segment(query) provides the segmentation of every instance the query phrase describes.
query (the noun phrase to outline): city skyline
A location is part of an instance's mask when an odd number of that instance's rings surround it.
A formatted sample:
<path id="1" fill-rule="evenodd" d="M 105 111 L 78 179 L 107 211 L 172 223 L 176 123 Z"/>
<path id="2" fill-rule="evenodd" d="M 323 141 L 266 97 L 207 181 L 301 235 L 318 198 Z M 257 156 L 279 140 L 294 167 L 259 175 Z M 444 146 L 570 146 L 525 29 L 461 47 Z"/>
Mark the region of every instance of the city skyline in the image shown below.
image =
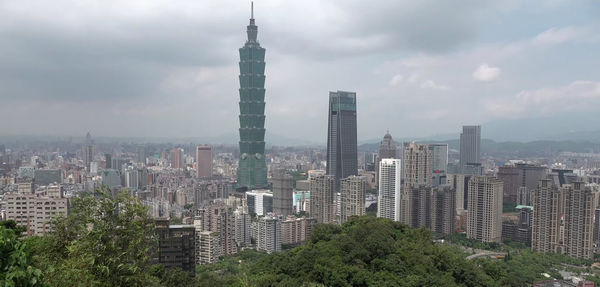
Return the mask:
<path id="1" fill-rule="evenodd" d="M 363 116 L 358 127 L 358 140 L 377 139 L 387 129 L 398 138 L 444 134 L 466 124 L 482 124 L 486 139 L 486 124 L 517 120 L 567 117 L 571 121 L 592 116 L 590 107 L 598 104 L 598 79 L 594 72 L 597 60 L 592 51 L 599 45 L 598 22 L 593 16 L 597 8 L 585 0 L 571 6 L 556 0 L 536 5 L 509 3 L 479 3 L 456 8 L 432 3 L 380 3 L 372 5 L 356 2 L 285 2 L 256 2 L 263 27 L 263 43 L 270 48 L 267 87 L 272 99 L 266 107 L 267 128 L 272 134 L 321 142 L 327 130 L 322 126 L 327 90 L 348 89 L 362 95 L 358 108 Z M 73 5 L 67 1 L 48 6 L 30 7 L 25 3 L 8 2 L 0 8 L 13 24 L 1 26 L 4 52 L 0 58 L 3 68 L 0 72 L 4 89 L 0 120 L 16 123 L 0 129 L 0 134 L 41 134 L 54 127 L 61 127 L 57 134 L 70 135 L 85 134 L 88 130 L 97 135 L 145 137 L 149 136 L 214 138 L 226 134 L 236 126 L 235 111 L 230 108 L 236 101 L 236 57 L 234 51 L 242 37 L 239 32 L 249 14 L 248 5 L 219 5 L 208 3 L 184 3 L 163 13 L 161 3 L 131 2 L 119 9 L 101 4 L 93 9 Z M 48 17 L 66 5 L 76 10 L 71 19 Z M 564 125 L 556 130 L 591 131 L 593 126 Z M 292 15 L 288 12 L 299 5 L 306 7 L 307 15 Z M 525 25 L 532 13 L 543 16 L 535 25 Z M 579 18 L 565 17 L 575 12 Z M 356 71 L 352 73 L 335 73 L 344 70 Z M 122 11 L 134 10 L 125 17 Z M 197 122 L 214 124 L 197 126 Z M 423 17 L 441 13 L 439 17 Z M 205 112 L 195 112 L 201 106 Z"/>
<path id="2" fill-rule="evenodd" d="M 600 253 L 600 130 L 594 131 L 595 104 L 600 104 L 600 83 L 589 79 L 595 61 L 564 63 L 592 52 L 584 49 L 600 47 L 599 20 L 566 19 L 570 26 L 551 28 L 529 40 L 529 33 L 543 28 L 568 8 L 561 0 L 548 0 L 532 6 L 520 2 L 480 3 L 418 1 L 358 1 L 267 1 L 255 20 L 255 2 L 248 3 L 247 24 L 239 26 L 235 35 L 229 33 L 230 17 L 239 15 L 240 3 L 156 2 L 133 0 L 108 11 L 104 2 L 81 4 L 56 0 L 64 9 L 59 17 L 48 17 L 56 6 L 0 3 L 0 12 L 14 12 L 0 29 L 0 81 L 8 100 L 0 98 L 0 140 L 0 240 L 1 286 L 58 286 L 81 285 L 118 286 L 288 286 L 426 286 L 600 286 L 600 271 L 595 269 Z M 497 142 L 486 137 L 520 138 L 545 136 L 566 137 L 568 141 Z M 26 25 L 18 17 L 44 10 L 45 15 L 32 21 L 45 27 L 11 34 Z M 518 25 L 512 17 L 530 19 L 527 8 L 538 14 L 554 12 L 535 25 Z M 26 134 L 31 126 L 53 136 L 4 136 L 3 130 Z M 236 75 L 231 75 L 228 48 L 236 40 Z M 65 32 L 81 46 L 56 46 L 66 38 Z M 80 25 L 105 15 L 114 15 L 93 25 Z M 39 47 L 26 44 L 40 36 L 46 40 Z M 62 135 L 84 128 L 86 137 Z M 231 79 L 235 84 L 237 97 L 230 97 Z M 527 91 L 532 85 L 560 85 Z M 577 79 L 565 89 L 561 80 Z M 162 23 L 149 32 L 146 23 Z M 188 34 L 195 30 L 203 45 Z M 288 8 L 299 8 L 302 13 L 289 13 Z M 514 89 L 520 90 L 515 96 L 505 96 Z M 437 132 L 437 138 L 421 136 Z"/>

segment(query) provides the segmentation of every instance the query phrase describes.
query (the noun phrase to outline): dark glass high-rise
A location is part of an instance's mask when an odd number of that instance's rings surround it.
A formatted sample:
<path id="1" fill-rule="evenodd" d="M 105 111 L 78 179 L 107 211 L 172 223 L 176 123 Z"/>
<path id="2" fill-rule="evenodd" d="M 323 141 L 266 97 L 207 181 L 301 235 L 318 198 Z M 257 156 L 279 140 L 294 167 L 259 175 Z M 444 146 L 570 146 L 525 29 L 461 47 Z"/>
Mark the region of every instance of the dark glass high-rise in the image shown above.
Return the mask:
<path id="1" fill-rule="evenodd" d="M 248 39 L 243 47 L 239 49 L 240 57 L 239 68 L 240 66 L 240 76 L 239 74 L 240 87 L 239 91 L 240 97 L 239 107 L 240 111 L 239 119 L 240 125 L 239 131 L 240 137 L 239 145 L 240 153 L 237 178 L 237 186 L 251 189 L 267 187 L 267 169 L 264 156 L 265 144 L 264 138 L 265 134 L 265 130 L 264 126 L 265 120 L 265 103 L 264 99 L 265 93 L 264 85 L 265 81 L 265 64 L 264 60 L 265 54 L 265 49 L 261 47 L 257 39 L 257 27 L 252 13 L 250 22 L 247 28 L 247 33 Z"/>
<path id="2" fill-rule="evenodd" d="M 353 175 L 358 175 L 357 148 L 357 127 L 356 104 L 356 93 L 352 92 L 338 91 L 329 93 L 328 128 L 327 155 L 327 174 L 335 176 L 337 184 L 343 178 Z"/>

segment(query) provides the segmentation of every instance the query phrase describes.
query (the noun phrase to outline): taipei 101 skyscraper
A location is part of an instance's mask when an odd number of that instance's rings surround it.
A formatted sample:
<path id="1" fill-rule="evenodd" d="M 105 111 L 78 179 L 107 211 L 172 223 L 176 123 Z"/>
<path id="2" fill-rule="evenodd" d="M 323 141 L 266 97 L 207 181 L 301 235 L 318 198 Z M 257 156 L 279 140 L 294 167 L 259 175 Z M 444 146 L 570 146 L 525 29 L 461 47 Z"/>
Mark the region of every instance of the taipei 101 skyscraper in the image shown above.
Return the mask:
<path id="1" fill-rule="evenodd" d="M 257 27 L 253 15 L 253 5 L 252 3 L 250 23 L 247 27 L 247 35 L 248 39 L 243 47 L 239 49 L 240 57 L 239 68 L 240 66 L 240 90 L 239 88 L 240 100 L 239 104 L 240 112 L 239 118 L 240 124 L 239 132 L 240 136 L 239 146 L 240 154 L 237 175 L 237 187 L 245 187 L 248 189 L 264 188 L 268 186 L 267 177 L 267 171 L 266 162 L 264 157 L 265 145 L 264 137 L 265 135 L 265 130 L 264 126 L 265 122 L 265 100 L 264 102 L 265 91 L 264 87 L 265 81 L 265 64 L 264 60 L 265 54 L 265 49 L 261 47 L 257 39 Z"/>

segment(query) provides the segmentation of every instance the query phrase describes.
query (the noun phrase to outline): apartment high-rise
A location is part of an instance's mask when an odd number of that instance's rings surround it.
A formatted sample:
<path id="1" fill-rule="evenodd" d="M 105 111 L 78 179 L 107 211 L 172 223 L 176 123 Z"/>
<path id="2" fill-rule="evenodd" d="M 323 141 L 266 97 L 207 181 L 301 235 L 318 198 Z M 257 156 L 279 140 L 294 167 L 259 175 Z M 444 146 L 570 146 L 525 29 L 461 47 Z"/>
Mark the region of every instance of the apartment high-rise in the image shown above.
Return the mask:
<path id="1" fill-rule="evenodd" d="M 368 188 L 368 183 L 366 177 L 362 176 L 351 176 L 346 178 L 341 179 L 340 186 L 340 214 L 339 223 L 341 224 L 347 221 L 350 216 L 361 216 L 365 214 L 365 195 Z"/>
<path id="2" fill-rule="evenodd" d="M 335 223 L 335 193 L 336 181 L 334 175 L 324 175 L 320 176 L 317 176 L 310 179 L 310 216 L 316 219 L 317 223 Z"/>
<path id="3" fill-rule="evenodd" d="M 31 183 L 19 183 L 19 188 L 17 193 L 10 193 L 4 194 L 2 205 L 6 211 L 6 219 L 15 221 L 18 226 L 26 228 L 26 235 L 30 236 L 34 235 L 39 236 L 43 235 L 54 230 L 54 226 L 49 223 L 56 216 L 66 216 L 68 212 L 68 199 L 62 197 L 55 191 L 48 190 L 49 196 L 44 197 L 34 194 L 31 188 Z"/>
<path id="4" fill-rule="evenodd" d="M 221 249 L 219 245 L 219 232 L 204 231 L 200 231 L 196 230 L 196 264 L 200 265 L 205 264 L 209 264 L 217 262 L 220 255 Z"/>
<path id="5" fill-rule="evenodd" d="M 403 159 L 404 159 L 404 186 L 408 188 L 412 186 L 425 185 L 432 186 L 432 177 L 433 155 L 432 151 L 427 144 L 413 143 L 405 144 Z"/>
<path id="6" fill-rule="evenodd" d="M 200 145 L 196 147 L 196 177 L 201 178 L 206 178 L 212 176 L 212 166 L 213 162 L 212 153 L 212 147 L 207 145 Z"/>
<path id="7" fill-rule="evenodd" d="M 460 136 L 460 159 L 459 163 L 460 167 L 463 172 L 468 169 L 468 165 L 480 165 L 481 161 L 480 159 L 481 147 L 481 126 L 477 125 L 478 126 L 463 126 L 463 130 Z"/>
<path id="8" fill-rule="evenodd" d="M 455 232 L 456 202 L 455 197 L 456 193 L 455 189 L 448 185 L 442 185 L 434 188 L 432 192 L 432 204 L 431 209 L 432 213 L 431 218 L 431 229 L 436 233 L 442 235 L 449 235 Z"/>
<path id="9" fill-rule="evenodd" d="M 421 212 L 417 206 L 412 205 L 417 202 L 415 197 L 420 197 L 419 192 L 424 192 L 432 187 L 432 173 L 433 155 L 427 144 L 409 143 L 404 146 L 403 162 L 404 166 L 403 170 L 404 174 L 404 179 L 402 201 L 402 209 L 400 221 L 408 225 L 412 225 L 419 218 L 413 218 L 417 212 Z"/>
<path id="10" fill-rule="evenodd" d="M 565 254 L 573 257 L 591 259 L 594 255 L 594 238 L 593 234 L 595 218 L 595 210 L 598 206 L 600 195 L 600 189 L 598 185 L 587 185 L 582 182 L 575 182 L 563 188 L 563 192 L 565 192 L 565 212 L 564 231 Z"/>
<path id="11" fill-rule="evenodd" d="M 533 193 L 535 189 L 531 189 L 531 190 L 526 187 L 519 187 L 517 193 L 517 197 L 516 204 L 518 205 L 531 206 L 533 205 L 532 200 Z"/>
<path id="12" fill-rule="evenodd" d="M 273 174 L 272 180 L 273 198 L 273 212 L 277 215 L 284 217 L 288 215 L 293 214 L 293 176 L 288 173 L 284 170 L 276 170 Z"/>
<path id="13" fill-rule="evenodd" d="M 257 243 L 256 248 L 260 251 L 265 251 L 268 253 L 278 252 L 281 251 L 281 223 L 280 218 L 270 213 L 260 218 L 257 224 Z"/>
<path id="14" fill-rule="evenodd" d="M 467 230 L 467 238 L 472 238 L 484 242 L 501 242 L 502 225 L 503 189 L 503 182 L 495 177 L 491 176 L 473 176 L 469 182 L 468 195 Z"/>
<path id="15" fill-rule="evenodd" d="M 235 226 L 234 230 L 235 236 L 235 241 L 238 246 L 251 246 L 251 220 L 250 215 L 247 211 L 242 208 L 238 208 L 234 213 Z"/>
<path id="16" fill-rule="evenodd" d="M 240 80 L 240 87 L 239 91 L 240 99 L 239 105 L 240 111 L 239 120 L 240 124 L 239 133 L 240 137 L 239 146 L 240 152 L 237 176 L 237 186 L 249 189 L 265 188 L 268 184 L 267 179 L 267 168 L 264 156 L 265 152 L 265 143 L 264 139 L 265 135 L 265 90 L 264 86 L 265 82 L 265 49 L 261 47 L 257 39 L 258 28 L 256 27 L 252 9 L 250 22 L 247 28 L 247 35 L 248 39 L 243 47 L 239 49 L 240 59 L 239 65 L 240 69 L 239 82 Z"/>
<path id="17" fill-rule="evenodd" d="M 313 218 L 308 218 L 304 217 L 298 218 L 292 215 L 288 215 L 281 223 L 281 244 L 298 244 L 304 242 L 309 239 L 314 225 L 316 224 L 316 220 Z"/>
<path id="18" fill-rule="evenodd" d="M 406 186 L 410 188 L 406 193 L 408 198 L 407 205 L 410 210 L 410 212 L 403 223 L 404 223 L 414 228 L 419 228 L 423 227 L 428 228 L 432 228 L 432 219 L 431 217 L 433 213 L 432 208 L 432 188 L 430 185 L 422 184 Z"/>
<path id="19" fill-rule="evenodd" d="M 534 191 L 533 200 L 532 248 L 532 250 L 539 252 L 544 252 L 561 253 L 562 249 L 560 246 L 562 240 L 560 235 L 561 223 L 561 217 L 564 211 L 562 210 L 564 203 L 563 194 L 557 185 L 553 183 L 551 179 L 544 179 L 539 182 L 538 188 Z"/>
<path id="20" fill-rule="evenodd" d="M 221 248 L 221 254 L 224 255 L 237 253 L 237 247 L 235 239 L 235 221 L 233 209 L 222 202 L 218 202 L 205 207 L 196 211 L 196 215 L 194 219 L 194 226 L 201 231 L 219 232 L 219 244 Z"/>
<path id="21" fill-rule="evenodd" d="M 566 254 L 573 257 L 591 259 L 594 254 L 594 226 L 596 221 L 595 214 L 600 198 L 600 188 L 596 185 L 587 185 L 583 182 L 577 181 L 559 186 L 550 179 L 543 179 L 540 183 L 533 196 L 533 216 L 532 249 L 539 252 L 550 252 Z"/>
<path id="22" fill-rule="evenodd" d="M 382 159 L 379 165 L 379 181 L 378 202 L 377 217 L 386 218 L 398 221 L 400 220 L 401 185 L 401 172 L 402 168 L 401 163 L 401 159 Z"/>
<path id="23" fill-rule="evenodd" d="M 334 176 L 337 184 L 343 178 L 354 175 L 358 175 L 357 135 L 356 93 L 350 92 L 338 91 L 329 93 L 328 128 L 327 151 L 327 174 Z"/>

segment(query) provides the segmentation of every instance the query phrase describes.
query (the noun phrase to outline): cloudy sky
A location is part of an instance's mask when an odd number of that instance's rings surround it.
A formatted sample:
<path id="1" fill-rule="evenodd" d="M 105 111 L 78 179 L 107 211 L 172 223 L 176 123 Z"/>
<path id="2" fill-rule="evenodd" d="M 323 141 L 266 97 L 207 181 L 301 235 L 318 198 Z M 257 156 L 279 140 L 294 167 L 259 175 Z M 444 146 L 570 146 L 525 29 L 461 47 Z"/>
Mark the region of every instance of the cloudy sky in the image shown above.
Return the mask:
<path id="1" fill-rule="evenodd" d="M 357 91 L 359 140 L 381 138 L 388 128 L 395 137 L 417 137 L 458 132 L 462 124 L 483 124 L 507 120 L 597 115 L 600 103 L 600 4 L 596 1 L 515 1 L 446 1 L 271 0 L 255 2 L 255 16 L 259 30 L 259 41 L 267 50 L 266 112 L 268 132 L 281 136 L 324 142 L 326 137 L 328 90 Z M 0 135 L 37 134 L 84 135 L 89 129 L 94 135 L 149 137 L 216 137 L 236 134 L 238 125 L 238 48 L 243 45 L 250 7 L 249 1 L 144 1 L 46 1 L 2 0 L 0 6 Z"/>

